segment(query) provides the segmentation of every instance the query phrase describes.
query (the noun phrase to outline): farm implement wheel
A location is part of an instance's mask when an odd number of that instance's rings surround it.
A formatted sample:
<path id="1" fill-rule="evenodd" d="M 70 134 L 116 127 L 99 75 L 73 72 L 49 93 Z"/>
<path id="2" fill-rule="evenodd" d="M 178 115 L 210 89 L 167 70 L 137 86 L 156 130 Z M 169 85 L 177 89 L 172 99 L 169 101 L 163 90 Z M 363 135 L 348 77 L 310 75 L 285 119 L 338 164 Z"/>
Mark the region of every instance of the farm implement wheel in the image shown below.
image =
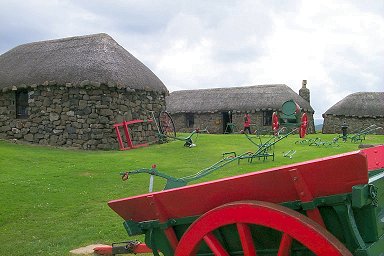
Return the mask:
<path id="1" fill-rule="evenodd" d="M 235 224 L 241 244 L 243 255 L 251 256 L 257 255 L 256 241 L 262 238 L 263 233 L 259 233 L 255 234 L 251 233 L 251 227 L 255 225 L 272 229 L 282 233 L 276 256 L 286 256 L 290 255 L 291 247 L 294 240 L 298 241 L 316 255 L 321 256 L 353 256 L 342 243 L 324 228 L 309 218 L 295 211 L 285 207 L 271 203 L 258 201 L 239 201 L 218 207 L 204 214 L 191 225 L 182 237 L 176 249 L 175 256 L 188 255 L 196 255 L 203 241 L 215 255 L 220 256 L 231 255 L 223 242 L 215 235 L 219 229 L 229 225 Z"/>
<path id="2" fill-rule="evenodd" d="M 303 114 L 301 118 L 301 123 L 299 131 L 300 138 L 304 138 L 305 137 L 308 123 L 308 117 L 306 113 L 303 113 Z"/>
<path id="3" fill-rule="evenodd" d="M 168 112 L 164 111 L 162 111 L 159 116 L 158 121 L 159 119 L 159 124 L 160 132 L 168 138 L 172 138 L 176 137 L 175 125 L 174 124 L 173 120 Z"/>
<path id="4" fill-rule="evenodd" d="M 277 135 L 279 127 L 279 120 L 276 112 L 273 112 L 272 117 L 272 129 L 274 133 L 274 135 Z"/>

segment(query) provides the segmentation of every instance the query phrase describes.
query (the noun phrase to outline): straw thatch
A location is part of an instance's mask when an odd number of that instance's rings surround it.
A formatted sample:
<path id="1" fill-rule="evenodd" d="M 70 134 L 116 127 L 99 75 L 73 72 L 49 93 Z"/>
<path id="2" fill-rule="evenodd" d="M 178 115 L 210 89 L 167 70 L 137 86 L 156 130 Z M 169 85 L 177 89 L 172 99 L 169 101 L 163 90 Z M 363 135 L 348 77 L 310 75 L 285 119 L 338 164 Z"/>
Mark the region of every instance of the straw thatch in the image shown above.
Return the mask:
<path id="1" fill-rule="evenodd" d="M 313 113 L 314 111 L 308 102 L 302 98 L 290 88 L 287 85 L 281 84 L 275 85 L 262 85 L 243 87 L 221 88 L 177 91 L 173 92 L 166 98 L 167 106 L 167 110 L 172 113 L 189 112 L 195 113 L 198 112 L 215 112 L 232 110 L 241 111 L 247 111 L 254 110 L 258 111 L 263 110 L 280 110 L 283 103 L 288 100 L 293 100 L 297 102 L 304 111 Z"/>
<path id="2" fill-rule="evenodd" d="M 341 116 L 364 117 L 384 117 L 384 92 L 358 92 L 356 93 L 350 94 L 327 110 L 322 116 L 333 115 Z"/>
<path id="3" fill-rule="evenodd" d="M 95 34 L 91 35 L 75 37 L 24 44 L 14 48 L 0 56 L 0 88 L 11 86 L 41 84 L 47 81 L 54 81 L 58 84 L 72 83 L 76 84 L 87 80 L 102 83 L 118 84 L 135 89 L 144 89 L 154 91 L 162 91 L 167 92 L 166 87 L 154 73 L 148 68 L 116 42 L 113 38 L 106 34 Z"/>

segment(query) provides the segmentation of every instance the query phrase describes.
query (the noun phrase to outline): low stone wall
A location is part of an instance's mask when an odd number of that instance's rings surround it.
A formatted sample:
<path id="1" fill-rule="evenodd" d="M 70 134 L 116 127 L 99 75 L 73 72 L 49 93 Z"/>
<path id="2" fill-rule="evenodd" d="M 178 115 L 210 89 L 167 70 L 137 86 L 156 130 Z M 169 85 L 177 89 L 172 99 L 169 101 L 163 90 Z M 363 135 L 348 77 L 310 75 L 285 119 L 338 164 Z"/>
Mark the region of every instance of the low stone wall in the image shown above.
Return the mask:
<path id="1" fill-rule="evenodd" d="M 322 133 L 329 134 L 327 133 L 336 134 L 342 134 L 341 127 L 344 122 L 348 125 L 347 132 L 350 134 L 359 132 L 371 125 L 375 125 L 383 128 L 383 129 L 378 129 L 373 132 L 379 134 L 384 134 L 384 122 L 384 117 L 375 117 L 377 118 L 369 117 L 349 117 L 332 115 L 328 115 L 324 117 L 324 122 L 323 126 Z"/>
<path id="2" fill-rule="evenodd" d="M 165 109 L 165 93 L 151 91 L 130 89 L 120 85 L 112 84 L 103 84 L 87 81 L 77 84 L 58 85 L 54 81 L 38 85 L 27 86 L 23 85 L 3 89 L 0 93 L 0 139 L 15 139 L 37 144 L 72 147 L 86 149 L 118 149 L 119 147 L 113 125 L 120 122 L 136 119 L 147 119 L 152 116 L 150 111 L 157 113 Z M 131 131 L 134 144 L 148 142 L 153 142 L 157 141 L 156 130 L 156 125 L 152 123 L 133 124 Z M 15 94 L 17 90 L 28 90 L 28 118 L 22 119 L 16 119 Z"/>
<path id="3" fill-rule="evenodd" d="M 196 128 L 203 129 L 208 128 L 209 132 L 217 134 L 218 133 L 223 133 L 222 122 L 222 117 L 221 113 L 204 113 L 194 114 L 194 126 L 192 127 L 187 127 L 186 114 L 184 113 L 178 113 L 174 114 L 171 114 L 173 120 L 175 124 L 176 131 L 179 132 L 187 132 L 187 133 L 191 132 Z"/>

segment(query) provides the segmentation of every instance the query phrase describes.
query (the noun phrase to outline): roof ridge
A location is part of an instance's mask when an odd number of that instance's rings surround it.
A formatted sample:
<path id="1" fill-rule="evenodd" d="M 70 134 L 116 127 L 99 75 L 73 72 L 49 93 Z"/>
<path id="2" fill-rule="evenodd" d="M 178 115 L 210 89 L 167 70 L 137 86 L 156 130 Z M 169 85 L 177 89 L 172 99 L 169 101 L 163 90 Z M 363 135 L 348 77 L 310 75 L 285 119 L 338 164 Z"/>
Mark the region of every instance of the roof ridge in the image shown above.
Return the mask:
<path id="1" fill-rule="evenodd" d="M 111 39 L 111 40 L 116 42 L 111 36 L 106 33 L 98 33 L 94 34 L 84 35 L 78 36 L 74 36 L 62 38 L 55 39 L 41 40 L 33 42 L 25 43 L 17 46 L 13 48 L 13 49 L 21 47 L 36 45 L 50 43 L 63 42 L 77 40 L 85 39 L 90 38 L 98 38 L 98 37 L 102 38 L 106 38 Z"/>
<path id="2" fill-rule="evenodd" d="M 263 84 L 259 85 L 243 86 L 224 87 L 205 88 L 193 89 L 187 89 L 179 90 L 171 92 L 171 93 L 178 92 L 186 92 L 205 91 L 215 91 L 233 89 L 247 89 L 263 87 L 281 86 L 291 88 L 289 87 L 285 84 Z"/>

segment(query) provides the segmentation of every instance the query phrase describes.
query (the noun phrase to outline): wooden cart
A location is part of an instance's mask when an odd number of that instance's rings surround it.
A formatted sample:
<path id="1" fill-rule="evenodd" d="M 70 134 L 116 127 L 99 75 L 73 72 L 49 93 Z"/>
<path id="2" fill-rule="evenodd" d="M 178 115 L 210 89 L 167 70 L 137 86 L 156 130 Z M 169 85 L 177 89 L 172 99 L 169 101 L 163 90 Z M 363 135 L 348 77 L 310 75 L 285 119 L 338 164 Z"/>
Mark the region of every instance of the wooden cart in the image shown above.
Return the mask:
<path id="1" fill-rule="evenodd" d="M 372 148 L 261 171 L 189 186 L 110 201 L 108 205 L 124 219 L 124 226 L 130 236 L 145 234 L 145 243 L 130 243 L 113 245 L 108 252 L 113 254 L 146 252 L 151 250 L 154 255 L 230 255 L 329 255 L 384 256 L 384 146 Z"/>

